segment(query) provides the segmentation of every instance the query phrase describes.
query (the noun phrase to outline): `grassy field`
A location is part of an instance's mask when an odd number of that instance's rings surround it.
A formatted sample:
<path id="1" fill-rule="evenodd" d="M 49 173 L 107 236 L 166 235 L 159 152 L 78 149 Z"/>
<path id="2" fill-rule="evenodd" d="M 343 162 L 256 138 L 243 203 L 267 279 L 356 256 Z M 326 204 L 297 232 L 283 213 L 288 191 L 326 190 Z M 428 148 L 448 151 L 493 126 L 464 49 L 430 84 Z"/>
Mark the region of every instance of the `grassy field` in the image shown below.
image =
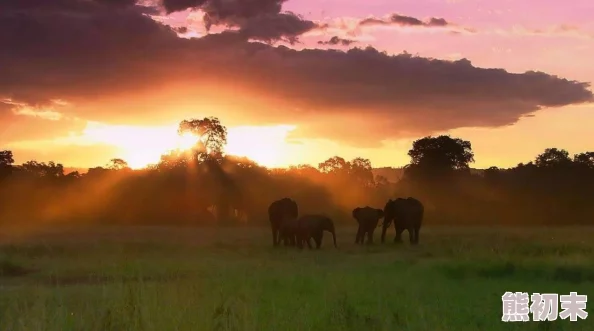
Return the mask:
<path id="1" fill-rule="evenodd" d="M 594 228 L 531 229 L 465 228 L 426 228 L 421 231 L 420 246 L 396 245 L 391 241 L 384 245 L 354 246 L 354 228 L 341 228 L 338 234 L 339 249 L 335 249 L 326 233 L 321 250 L 272 249 L 269 229 L 223 229 L 142 227 L 138 228 L 61 228 L 14 235 L 0 232 L 0 330 L 95 330 L 99 331 L 174 330 L 415 330 L 437 331 L 442 330 L 594 330 L 594 316 L 575 322 L 559 320 L 552 322 L 503 323 L 501 296 L 506 291 L 594 294 Z"/>

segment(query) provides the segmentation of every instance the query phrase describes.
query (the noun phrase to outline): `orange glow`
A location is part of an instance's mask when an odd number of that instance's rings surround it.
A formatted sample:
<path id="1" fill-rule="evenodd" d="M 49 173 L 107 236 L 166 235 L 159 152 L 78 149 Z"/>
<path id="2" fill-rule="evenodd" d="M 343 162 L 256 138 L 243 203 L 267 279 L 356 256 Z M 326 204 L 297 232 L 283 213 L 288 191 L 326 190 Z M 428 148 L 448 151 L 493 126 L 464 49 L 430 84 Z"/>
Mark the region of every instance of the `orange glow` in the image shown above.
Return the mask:
<path id="1" fill-rule="evenodd" d="M 185 150 L 190 148 L 197 142 L 198 137 L 188 134 L 180 136 L 177 133 L 177 124 L 164 126 L 150 127 L 119 125 L 112 125 L 90 122 L 80 136 L 75 138 L 79 144 L 83 141 L 89 144 L 100 143 L 116 146 L 121 152 L 120 157 L 126 161 L 131 168 L 139 169 L 158 162 L 161 155 L 176 149 Z M 287 161 L 287 151 L 285 137 L 295 127 L 286 125 L 258 127 L 245 126 L 228 128 L 228 143 L 225 149 L 226 153 L 234 155 L 247 157 L 260 164 L 268 167 L 284 165 Z"/>

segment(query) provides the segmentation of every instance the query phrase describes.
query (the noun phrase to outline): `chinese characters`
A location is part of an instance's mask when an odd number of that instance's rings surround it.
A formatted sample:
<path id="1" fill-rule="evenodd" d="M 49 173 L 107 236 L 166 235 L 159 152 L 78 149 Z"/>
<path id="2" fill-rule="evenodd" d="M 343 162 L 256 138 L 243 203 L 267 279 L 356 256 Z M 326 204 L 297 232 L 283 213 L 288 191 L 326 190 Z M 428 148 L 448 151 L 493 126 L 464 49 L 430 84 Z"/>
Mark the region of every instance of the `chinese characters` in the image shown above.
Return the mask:
<path id="1" fill-rule="evenodd" d="M 507 322 L 525 322 L 530 321 L 530 313 L 532 316 L 532 321 L 553 321 L 559 318 L 564 320 L 569 318 L 573 323 L 579 319 L 586 319 L 588 315 L 586 311 L 587 295 L 578 295 L 577 292 L 572 292 L 568 295 L 561 295 L 553 293 L 534 293 L 530 296 L 525 292 L 505 292 L 502 296 L 502 311 L 503 309 L 502 321 Z M 561 302 L 561 311 L 559 311 L 559 302 Z"/>

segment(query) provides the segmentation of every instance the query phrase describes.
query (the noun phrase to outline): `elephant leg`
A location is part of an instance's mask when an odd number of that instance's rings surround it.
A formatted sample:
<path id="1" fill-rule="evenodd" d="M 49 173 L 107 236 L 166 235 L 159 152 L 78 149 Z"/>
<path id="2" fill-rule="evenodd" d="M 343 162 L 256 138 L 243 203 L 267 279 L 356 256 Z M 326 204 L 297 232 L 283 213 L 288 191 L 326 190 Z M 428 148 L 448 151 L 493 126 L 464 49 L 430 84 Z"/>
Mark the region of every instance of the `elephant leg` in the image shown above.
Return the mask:
<path id="1" fill-rule="evenodd" d="M 414 232 L 414 244 L 418 244 L 419 242 L 419 237 L 420 227 L 416 227 L 414 230 L 415 234 Z"/>
<path id="2" fill-rule="evenodd" d="M 362 234 L 362 229 L 361 225 L 359 225 L 358 230 L 356 235 L 356 239 L 355 243 L 358 244 L 360 242 L 362 242 L 363 232 Z"/>
<path id="3" fill-rule="evenodd" d="M 414 244 L 415 240 L 415 232 L 414 228 L 411 227 L 407 229 L 407 230 L 409 234 L 409 242 L 412 244 Z"/>
<path id="4" fill-rule="evenodd" d="M 282 238 L 284 246 L 288 246 L 289 244 L 289 238 L 287 234 L 285 233 L 283 233 Z"/>
<path id="5" fill-rule="evenodd" d="M 373 235 L 375 232 L 375 227 L 374 227 L 370 230 L 369 231 L 369 241 L 372 245 L 373 243 Z"/>
<path id="6" fill-rule="evenodd" d="M 272 227 L 273 245 L 274 246 L 278 246 L 279 242 L 279 233 L 277 228 L 273 226 Z"/>
<path id="7" fill-rule="evenodd" d="M 381 243 L 384 243 L 385 242 L 385 238 L 386 232 L 388 227 L 386 225 L 385 227 L 386 222 L 384 220 L 384 225 L 382 226 L 381 241 Z"/>
<path id="8" fill-rule="evenodd" d="M 394 242 L 396 243 L 400 243 L 402 242 L 402 238 L 401 237 L 404 230 L 403 228 L 396 228 L 396 237 L 395 235 Z"/>
<path id="9" fill-rule="evenodd" d="M 373 232 L 372 230 L 368 230 L 367 233 L 367 244 L 373 244 Z"/>
<path id="10" fill-rule="evenodd" d="M 307 241 L 308 248 L 310 249 L 314 248 L 312 246 L 311 240 L 311 238 L 312 237 L 308 236 L 306 241 Z"/>
<path id="11" fill-rule="evenodd" d="M 316 244 L 316 249 L 320 249 L 321 243 L 322 243 L 323 233 L 322 231 L 318 231 L 320 232 L 316 232 L 313 237 Z"/>
<path id="12" fill-rule="evenodd" d="M 300 236 L 296 236 L 296 244 L 299 249 L 302 249 L 303 247 L 303 238 Z"/>

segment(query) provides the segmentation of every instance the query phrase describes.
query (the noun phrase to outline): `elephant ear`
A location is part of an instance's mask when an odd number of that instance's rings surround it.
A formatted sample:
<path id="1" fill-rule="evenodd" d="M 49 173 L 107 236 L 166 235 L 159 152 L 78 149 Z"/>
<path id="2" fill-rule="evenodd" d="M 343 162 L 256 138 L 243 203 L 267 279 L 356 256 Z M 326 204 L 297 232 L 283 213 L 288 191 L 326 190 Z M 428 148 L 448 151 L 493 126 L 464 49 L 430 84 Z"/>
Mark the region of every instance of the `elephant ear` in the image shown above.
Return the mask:
<path id="1" fill-rule="evenodd" d="M 361 209 L 362 208 L 355 208 L 352 212 L 352 214 L 353 218 L 358 219 L 357 215 L 358 215 Z"/>

